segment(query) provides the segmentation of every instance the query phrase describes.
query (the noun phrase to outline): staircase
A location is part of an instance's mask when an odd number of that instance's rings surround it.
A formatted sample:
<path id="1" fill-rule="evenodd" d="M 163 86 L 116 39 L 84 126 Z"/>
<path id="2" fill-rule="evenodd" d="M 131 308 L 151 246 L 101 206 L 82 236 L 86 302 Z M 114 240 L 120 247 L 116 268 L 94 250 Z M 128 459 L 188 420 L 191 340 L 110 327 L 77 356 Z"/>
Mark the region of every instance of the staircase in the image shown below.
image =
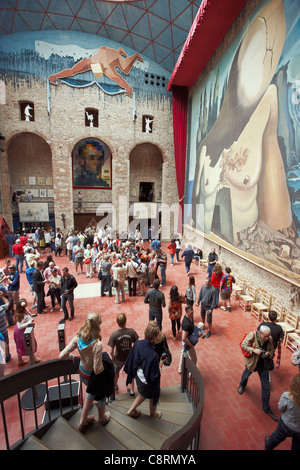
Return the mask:
<path id="1" fill-rule="evenodd" d="M 110 412 L 112 419 L 104 428 L 96 422 L 98 414 L 95 404 L 92 408 L 90 414 L 94 414 L 96 420 L 81 433 L 76 430 L 80 418 L 81 409 L 76 410 L 69 418 L 61 416 L 55 420 L 42 436 L 40 432 L 31 435 L 21 446 L 19 450 L 149 450 L 159 450 L 165 440 L 183 427 L 193 415 L 193 408 L 186 394 L 182 393 L 179 386 L 162 387 L 158 408 L 162 413 L 161 419 L 149 417 L 149 399 L 145 401 L 138 409 L 142 411 L 141 417 L 135 419 L 130 417 L 126 414 L 132 403 L 132 399 L 126 394 L 116 396 L 116 400 L 107 405 L 106 410 Z"/>

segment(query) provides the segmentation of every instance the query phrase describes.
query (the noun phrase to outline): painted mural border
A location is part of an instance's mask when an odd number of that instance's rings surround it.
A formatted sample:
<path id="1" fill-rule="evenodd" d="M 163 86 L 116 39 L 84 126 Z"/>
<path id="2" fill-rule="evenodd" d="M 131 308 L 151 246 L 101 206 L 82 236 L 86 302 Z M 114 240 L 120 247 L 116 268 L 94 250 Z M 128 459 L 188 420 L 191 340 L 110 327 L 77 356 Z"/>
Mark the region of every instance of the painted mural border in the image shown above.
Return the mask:
<path id="1" fill-rule="evenodd" d="M 183 234 L 186 228 L 203 239 L 216 244 L 220 246 L 234 255 L 255 266 L 277 277 L 298 287 L 300 287 L 300 276 L 293 272 L 286 270 L 282 269 L 282 273 L 274 270 L 274 264 L 264 261 L 265 265 L 260 263 L 260 259 L 254 256 L 249 254 L 245 255 L 243 251 L 236 248 L 232 249 L 232 245 L 228 244 L 222 239 L 216 235 L 212 233 L 208 235 L 201 231 L 196 229 L 188 224 L 183 224 Z M 297 278 L 296 280 L 289 276 L 293 276 Z"/>

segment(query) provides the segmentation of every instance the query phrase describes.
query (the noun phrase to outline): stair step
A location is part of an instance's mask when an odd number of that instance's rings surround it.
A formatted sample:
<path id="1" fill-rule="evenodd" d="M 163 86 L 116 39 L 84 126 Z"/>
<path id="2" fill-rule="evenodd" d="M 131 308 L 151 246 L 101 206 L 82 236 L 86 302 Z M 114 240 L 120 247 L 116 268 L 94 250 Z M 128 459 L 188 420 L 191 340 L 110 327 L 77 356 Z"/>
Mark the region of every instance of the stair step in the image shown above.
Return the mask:
<path id="1" fill-rule="evenodd" d="M 127 430 L 128 434 L 132 434 L 142 441 L 152 449 L 159 449 L 166 438 L 166 436 L 157 431 L 154 433 L 152 429 L 146 426 L 140 420 L 140 418 L 134 419 L 121 412 L 115 408 L 109 407 L 110 413 L 114 421 Z M 159 419 L 155 418 L 150 418 L 154 421 L 160 421 Z"/>
<path id="2" fill-rule="evenodd" d="M 168 403 L 166 402 L 158 405 L 158 410 L 163 413 L 162 420 L 181 426 L 184 426 L 193 414 L 193 409 L 191 403 L 187 404 L 183 403 L 178 404 L 174 403 Z M 132 404 L 132 400 L 124 401 L 114 401 L 107 406 L 115 406 L 123 409 L 123 412 L 127 412 Z M 140 410 L 147 416 L 149 416 L 149 404 L 146 400 L 137 408 Z"/>
<path id="3" fill-rule="evenodd" d="M 177 425 L 173 423 L 167 422 L 163 419 L 154 419 L 150 416 L 148 410 L 148 414 L 142 413 L 140 417 L 136 421 L 137 421 L 153 431 L 158 432 L 166 437 L 168 437 L 176 432 L 181 429 L 181 426 Z M 109 410 L 114 409 L 127 416 L 126 414 L 128 410 L 127 406 L 126 408 L 118 405 L 120 404 L 114 402 L 109 404 Z M 133 420 L 132 418 L 129 419 Z"/>
<path id="4" fill-rule="evenodd" d="M 84 430 L 83 434 L 89 442 L 99 450 L 126 450 L 126 448 L 117 440 L 111 434 L 106 431 L 106 426 L 104 427 L 97 423 L 98 415 L 98 410 L 95 404 L 91 409 L 89 414 L 93 414 L 95 417 L 95 422 Z M 76 413 L 68 420 L 72 426 L 76 428 L 79 423 L 82 410 L 78 410 L 78 412 Z"/>
<path id="5" fill-rule="evenodd" d="M 185 414 L 192 415 L 193 413 L 193 408 L 191 403 L 187 403 L 165 402 L 163 401 L 158 403 L 157 409 L 161 411 L 168 411 L 173 412 L 179 414 Z M 128 410 L 131 406 L 132 404 L 132 400 L 122 400 L 120 401 L 116 400 L 112 402 L 109 404 L 113 403 Z M 140 409 L 144 408 L 148 409 L 148 413 L 146 410 L 146 414 L 149 414 L 149 405 L 148 400 L 145 400 L 138 408 Z"/>
<path id="6" fill-rule="evenodd" d="M 159 402 L 161 403 L 167 401 L 167 402 L 182 403 L 190 403 L 190 402 L 186 393 L 182 393 L 179 385 L 173 385 L 175 386 L 170 386 L 162 388 L 161 387 Z M 129 397 L 130 396 L 126 393 L 122 393 L 124 394 L 116 394 L 115 397 L 116 401 L 127 401 L 128 399 L 132 401 L 133 399 Z"/>
<path id="7" fill-rule="evenodd" d="M 67 421 L 63 417 L 59 417 L 42 437 L 42 441 L 47 445 L 53 450 L 96 450 L 96 448 L 87 440 L 83 434 L 79 432 Z"/>
<path id="8" fill-rule="evenodd" d="M 51 448 L 49 447 L 43 442 L 39 439 L 33 435 L 31 435 L 25 442 L 20 449 L 21 450 L 31 450 L 29 451 L 36 450 L 51 450 Z"/>

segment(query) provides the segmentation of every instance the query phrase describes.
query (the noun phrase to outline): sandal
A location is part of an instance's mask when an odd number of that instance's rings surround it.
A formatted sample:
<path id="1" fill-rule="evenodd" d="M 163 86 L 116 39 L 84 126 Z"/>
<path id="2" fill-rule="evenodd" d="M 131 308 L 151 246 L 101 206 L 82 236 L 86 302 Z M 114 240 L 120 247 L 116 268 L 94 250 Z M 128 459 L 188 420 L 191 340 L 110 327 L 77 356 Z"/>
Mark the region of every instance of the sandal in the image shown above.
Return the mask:
<path id="1" fill-rule="evenodd" d="M 88 416 L 86 423 L 80 425 L 80 423 L 77 427 L 77 429 L 79 432 L 83 432 L 89 425 L 93 423 L 94 419 L 94 416 Z"/>
<path id="2" fill-rule="evenodd" d="M 134 410 L 130 412 L 127 412 L 127 415 L 133 418 L 137 418 L 141 415 L 141 411 L 139 410 Z"/>
<path id="3" fill-rule="evenodd" d="M 98 423 L 103 426 L 107 425 L 108 423 L 111 419 L 111 417 L 109 413 L 105 413 L 104 418 L 101 422 L 101 420 L 98 420 Z"/>

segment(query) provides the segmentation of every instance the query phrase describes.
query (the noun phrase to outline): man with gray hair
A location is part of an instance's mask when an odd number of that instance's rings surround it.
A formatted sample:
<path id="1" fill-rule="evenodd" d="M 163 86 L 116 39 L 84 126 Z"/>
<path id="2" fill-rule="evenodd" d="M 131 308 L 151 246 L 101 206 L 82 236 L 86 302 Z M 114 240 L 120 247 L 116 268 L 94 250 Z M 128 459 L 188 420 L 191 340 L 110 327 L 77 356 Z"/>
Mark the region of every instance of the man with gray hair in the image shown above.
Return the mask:
<path id="1" fill-rule="evenodd" d="M 241 343 L 241 347 L 244 352 L 245 368 L 238 389 L 238 393 L 242 394 L 246 388 L 249 377 L 254 372 L 258 372 L 261 383 L 261 394 L 263 411 L 270 416 L 273 420 L 278 421 L 277 416 L 272 411 L 269 403 L 270 395 L 269 372 L 273 367 L 273 361 L 274 353 L 273 340 L 271 336 L 271 331 L 268 326 L 262 325 L 258 331 L 248 333 Z"/>

